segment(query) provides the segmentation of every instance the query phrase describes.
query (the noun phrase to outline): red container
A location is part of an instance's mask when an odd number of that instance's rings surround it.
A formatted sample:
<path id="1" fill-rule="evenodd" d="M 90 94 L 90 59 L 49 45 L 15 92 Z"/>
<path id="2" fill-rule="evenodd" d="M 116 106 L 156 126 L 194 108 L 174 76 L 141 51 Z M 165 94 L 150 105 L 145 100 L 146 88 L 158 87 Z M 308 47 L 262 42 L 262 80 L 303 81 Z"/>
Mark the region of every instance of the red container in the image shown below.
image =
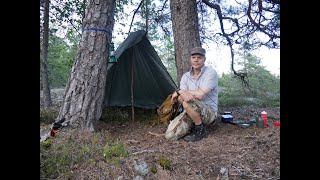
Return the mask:
<path id="1" fill-rule="evenodd" d="M 280 122 L 279 121 L 275 121 L 274 124 L 275 127 L 279 127 L 280 126 Z"/>
<path id="2" fill-rule="evenodd" d="M 264 127 L 266 127 L 267 123 L 267 112 L 263 111 L 262 113 L 261 111 L 261 115 L 264 121 Z"/>

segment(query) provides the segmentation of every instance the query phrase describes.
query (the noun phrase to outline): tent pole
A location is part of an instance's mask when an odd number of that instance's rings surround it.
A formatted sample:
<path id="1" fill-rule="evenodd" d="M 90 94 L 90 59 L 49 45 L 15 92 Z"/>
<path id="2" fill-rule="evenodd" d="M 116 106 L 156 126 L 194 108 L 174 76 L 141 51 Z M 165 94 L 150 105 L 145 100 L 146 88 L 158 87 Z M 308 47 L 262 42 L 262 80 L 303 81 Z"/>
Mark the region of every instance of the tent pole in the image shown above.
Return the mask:
<path id="1" fill-rule="evenodd" d="M 134 107 L 133 92 L 133 60 L 132 58 L 131 72 L 131 96 L 132 110 L 132 121 L 134 121 Z"/>

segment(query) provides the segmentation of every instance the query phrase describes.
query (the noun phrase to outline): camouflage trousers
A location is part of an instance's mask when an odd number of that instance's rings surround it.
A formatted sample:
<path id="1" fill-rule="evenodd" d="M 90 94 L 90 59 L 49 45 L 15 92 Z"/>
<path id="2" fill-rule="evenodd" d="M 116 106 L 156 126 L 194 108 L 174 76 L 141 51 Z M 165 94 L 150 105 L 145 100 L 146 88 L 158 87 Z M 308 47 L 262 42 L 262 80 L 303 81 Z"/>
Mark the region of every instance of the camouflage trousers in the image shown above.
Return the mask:
<path id="1" fill-rule="evenodd" d="M 207 105 L 201 101 L 197 100 L 195 100 L 193 101 L 188 102 L 188 103 L 193 110 L 200 113 L 201 119 L 203 123 L 207 125 L 212 124 L 212 125 L 216 124 L 217 120 L 217 112 L 211 107 Z M 188 115 L 187 118 L 191 120 L 191 119 Z"/>

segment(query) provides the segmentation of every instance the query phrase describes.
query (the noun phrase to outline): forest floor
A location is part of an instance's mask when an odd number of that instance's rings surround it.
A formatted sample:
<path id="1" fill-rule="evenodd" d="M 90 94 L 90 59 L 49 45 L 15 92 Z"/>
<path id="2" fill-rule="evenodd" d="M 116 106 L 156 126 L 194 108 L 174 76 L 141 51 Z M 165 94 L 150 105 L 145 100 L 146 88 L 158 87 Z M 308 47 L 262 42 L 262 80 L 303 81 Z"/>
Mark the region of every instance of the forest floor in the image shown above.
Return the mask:
<path id="1" fill-rule="evenodd" d="M 162 180 L 175 179 L 179 180 L 186 179 L 210 180 L 231 179 L 280 179 L 280 127 L 275 127 L 272 122 L 280 121 L 280 107 L 274 108 L 241 107 L 237 108 L 220 109 L 220 113 L 227 111 L 231 111 L 235 120 L 246 120 L 254 118 L 257 113 L 264 111 L 268 112 L 268 125 L 264 128 L 257 128 L 255 122 L 252 126 L 246 127 L 239 127 L 233 124 L 220 122 L 214 126 L 208 126 L 208 137 L 196 142 L 187 142 L 182 139 L 175 141 L 166 140 L 165 137 L 160 137 L 149 134 L 148 132 L 160 133 L 165 133 L 167 126 L 163 124 L 151 123 L 156 121 L 152 120 L 149 122 L 137 120 L 132 121 L 129 117 L 127 121 L 99 121 L 98 126 L 98 133 L 105 133 L 101 137 L 107 136 L 111 139 L 115 140 L 124 144 L 128 154 L 125 158 L 121 158 L 118 164 L 108 162 L 103 158 L 95 158 L 95 163 L 74 163 L 69 170 L 72 174 L 68 179 L 132 179 L 136 180 L 147 179 L 157 179 Z M 82 131 L 65 128 L 61 130 L 55 140 L 56 143 L 62 142 L 73 134 L 77 142 L 84 142 L 90 139 L 94 139 L 94 135 Z M 65 175 L 60 174 L 54 179 L 67 179 Z M 107 140 L 101 144 L 108 144 Z M 40 128 L 44 129 L 45 125 Z"/>
<path id="2" fill-rule="evenodd" d="M 234 119 L 241 120 L 253 119 L 256 112 L 266 111 L 268 114 L 268 126 L 265 128 L 259 128 L 254 125 L 244 128 L 228 123 L 219 122 L 215 127 L 208 127 L 208 137 L 200 141 L 194 142 L 187 142 L 182 139 L 175 141 L 169 141 L 164 138 L 151 135 L 147 132 L 164 133 L 167 127 L 163 125 L 150 126 L 135 122 L 129 121 L 125 123 L 101 123 L 101 129 L 108 129 L 112 135 L 120 139 L 134 156 L 133 157 L 150 165 L 156 165 L 158 160 L 161 155 L 170 160 L 172 168 L 165 169 L 158 167 L 158 173 L 147 176 L 147 179 L 200 179 L 280 179 L 280 127 L 274 127 L 273 122 L 280 120 L 280 108 L 253 108 L 248 107 L 244 108 L 234 108 L 226 109 L 226 111 L 231 111 Z"/>

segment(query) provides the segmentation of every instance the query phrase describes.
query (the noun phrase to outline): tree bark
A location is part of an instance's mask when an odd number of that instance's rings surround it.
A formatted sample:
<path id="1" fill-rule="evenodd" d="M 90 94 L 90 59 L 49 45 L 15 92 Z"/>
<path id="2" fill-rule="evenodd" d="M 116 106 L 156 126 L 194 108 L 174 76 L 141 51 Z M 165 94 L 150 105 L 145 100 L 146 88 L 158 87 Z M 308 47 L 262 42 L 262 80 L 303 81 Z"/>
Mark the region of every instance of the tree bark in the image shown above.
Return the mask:
<path id="1" fill-rule="evenodd" d="M 84 28 L 73 67 L 72 67 L 67 87 L 63 105 L 56 120 L 57 122 L 65 117 L 65 123 L 72 127 L 79 127 L 88 129 L 91 131 L 95 131 L 95 125 L 101 116 L 103 108 L 103 103 L 105 90 L 107 66 L 109 44 L 111 41 L 114 22 L 115 0 L 89 0 L 85 12 L 86 16 L 83 21 L 83 28 Z"/>
<path id="2" fill-rule="evenodd" d="M 170 2 L 171 16 L 173 32 L 174 37 L 175 57 L 177 69 L 177 82 L 181 83 L 180 82 L 182 75 L 190 69 L 190 50 L 194 47 L 201 45 L 199 33 L 198 18 L 196 0 L 171 0 Z"/>
<path id="3" fill-rule="evenodd" d="M 49 84 L 48 79 L 48 58 L 47 60 L 48 54 L 48 44 L 49 26 L 49 0 L 45 0 L 44 3 L 44 15 L 43 34 L 42 55 L 42 83 L 43 93 L 44 107 L 46 108 L 52 106 L 52 102 L 51 97 Z"/>

